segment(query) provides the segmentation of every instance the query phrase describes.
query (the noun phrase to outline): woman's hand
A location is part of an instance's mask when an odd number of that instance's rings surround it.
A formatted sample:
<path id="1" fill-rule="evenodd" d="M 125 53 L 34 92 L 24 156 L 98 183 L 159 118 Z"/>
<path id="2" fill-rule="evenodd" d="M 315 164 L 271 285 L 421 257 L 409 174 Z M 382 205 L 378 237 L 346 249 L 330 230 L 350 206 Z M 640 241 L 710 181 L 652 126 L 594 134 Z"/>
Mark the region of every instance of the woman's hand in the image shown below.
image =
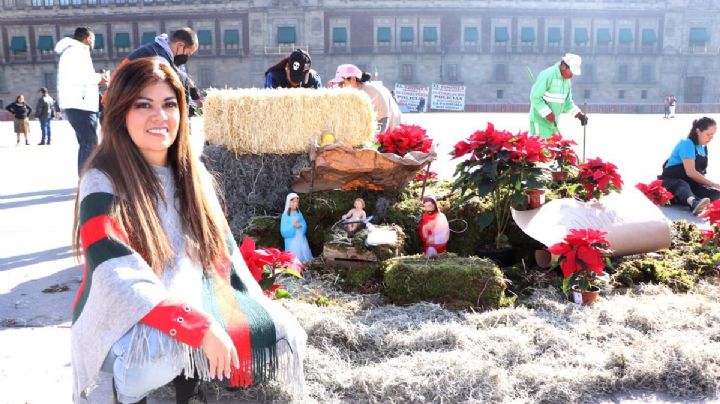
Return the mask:
<path id="1" fill-rule="evenodd" d="M 209 374 L 211 379 L 217 378 L 221 379 L 223 375 L 229 380 L 231 373 L 231 366 L 239 369 L 239 361 L 236 349 L 228 333 L 214 320 L 206 333 L 201 343 L 201 347 L 209 362 Z"/>

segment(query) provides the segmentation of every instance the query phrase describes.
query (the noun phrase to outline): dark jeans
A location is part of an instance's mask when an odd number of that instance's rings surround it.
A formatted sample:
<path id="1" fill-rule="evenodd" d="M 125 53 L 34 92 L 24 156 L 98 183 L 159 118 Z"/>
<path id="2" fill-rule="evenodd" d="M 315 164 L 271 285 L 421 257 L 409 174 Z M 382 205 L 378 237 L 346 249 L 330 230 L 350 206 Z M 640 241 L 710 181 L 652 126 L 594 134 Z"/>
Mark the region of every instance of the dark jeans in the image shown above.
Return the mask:
<path id="1" fill-rule="evenodd" d="M 51 125 L 52 117 L 43 118 L 45 117 L 40 117 L 39 119 L 41 131 L 41 143 L 45 143 L 50 144 L 51 138 Z"/>
<path id="2" fill-rule="evenodd" d="M 676 204 L 688 205 L 687 200 L 693 196 L 700 199 L 705 198 L 709 198 L 712 202 L 720 198 L 720 191 L 708 187 L 697 183 L 693 181 L 688 181 L 676 178 L 663 178 L 663 186 L 676 197 L 671 201 Z"/>
<path id="3" fill-rule="evenodd" d="M 78 153 L 78 173 L 80 173 L 86 161 L 98 143 L 97 136 L 97 112 L 88 111 L 76 109 L 66 109 L 65 112 L 69 121 L 75 132 L 79 146 Z"/>

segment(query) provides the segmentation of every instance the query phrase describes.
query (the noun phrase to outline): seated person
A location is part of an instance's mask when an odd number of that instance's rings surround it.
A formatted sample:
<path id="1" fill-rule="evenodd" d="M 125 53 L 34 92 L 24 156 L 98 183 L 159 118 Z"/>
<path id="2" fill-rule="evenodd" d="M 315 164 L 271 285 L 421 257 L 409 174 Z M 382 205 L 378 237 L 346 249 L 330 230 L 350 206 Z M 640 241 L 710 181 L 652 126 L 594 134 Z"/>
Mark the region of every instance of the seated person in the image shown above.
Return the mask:
<path id="1" fill-rule="evenodd" d="M 344 215 L 342 217 L 343 221 L 356 222 L 356 223 L 349 223 L 342 225 L 347 232 L 350 238 L 354 237 L 355 233 L 365 228 L 365 223 L 357 223 L 366 219 L 366 214 L 364 210 L 365 206 L 365 201 L 361 198 L 357 198 L 354 202 L 354 207 L 350 210 Z"/>
<path id="2" fill-rule="evenodd" d="M 664 163 L 662 173 L 658 178 L 662 180 L 664 187 L 674 195 L 672 202 L 676 204 L 687 204 L 694 215 L 698 215 L 710 202 L 720 198 L 720 184 L 713 182 L 705 176 L 708 163 L 708 156 L 707 145 L 713 138 L 716 131 L 716 123 L 712 118 L 704 117 L 694 121 L 692 128 L 687 138 L 679 141 L 672 151 L 669 159 Z"/>

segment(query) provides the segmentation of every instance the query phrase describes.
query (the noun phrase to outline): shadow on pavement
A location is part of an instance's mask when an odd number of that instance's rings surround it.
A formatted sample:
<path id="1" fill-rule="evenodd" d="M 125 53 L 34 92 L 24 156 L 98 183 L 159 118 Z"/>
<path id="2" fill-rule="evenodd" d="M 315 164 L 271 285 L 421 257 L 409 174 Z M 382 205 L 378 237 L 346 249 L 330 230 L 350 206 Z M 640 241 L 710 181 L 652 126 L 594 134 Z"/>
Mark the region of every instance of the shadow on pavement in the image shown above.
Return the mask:
<path id="1" fill-rule="evenodd" d="M 42 327 L 64 324 L 72 320 L 72 305 L 81 281 L 82 269 L 81 265 L 77 265 L 60 270 L 42 278 L 29 280 L 19 284 L 7 293 L 2 295 L 3 303 L 0 307 L 0 329 L 7 328 Z M 63 288 L 53 288 L 53 286 L 63 286 Z"/>
<path id="2" fill-rule="evenodd" d="M 696 224 L 699 228 L 708 228 L 709 226 L 708 222 L 704 219 L 693 215 L 687 207 L 678 205 L 673 205 L 669 206 L 659 207 L 667 219 L 673 221 L 684 220 L 690 223 Z"/>
<path id="3" fill-rule="evenodd" d="M 72 256 L 72 246 L 65 246 L 48 250 L 36 252 L 4 258 L 0 262 L 0 271 L 4 271 L 23 267 L 56 260 L 64 259 Z"/>
<path id="4" fill-rule="evenodd" d="M 68 201 L 74 199 L 76 194 L 77 188 L 67 188 L 65 189 L 59 189 L 25 193 L 10 195 L 0 195 L 0 200 L 7 199 L 21 199 L 19 200 L 14 200 L 11 202 L 0 202 L 0 209 L 9 209 L 34 205 Z M 39 198 L 31 198 L 37 196 L 43 196 Z"/>

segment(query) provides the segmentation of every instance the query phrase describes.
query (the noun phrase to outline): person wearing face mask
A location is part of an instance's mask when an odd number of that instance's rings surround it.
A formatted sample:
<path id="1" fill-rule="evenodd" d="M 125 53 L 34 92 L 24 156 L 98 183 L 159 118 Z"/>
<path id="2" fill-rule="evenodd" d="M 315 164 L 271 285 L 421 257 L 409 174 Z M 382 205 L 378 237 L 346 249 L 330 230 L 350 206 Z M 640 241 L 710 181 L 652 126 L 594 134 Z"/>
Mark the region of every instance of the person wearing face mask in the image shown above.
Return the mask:
<path id="1" fill-rule="evenodd" d="M 580 120 L 582 126 L 587 125 L 588 117 L 575 104 L 572 99 L 571 77 L 581 75 L 581 57 L 574 54 L 568 53 L 557 63 L 540 72 L 533 85 L 530 96 L 530 134 L 540 136 L 544 138 L 550 138 L 554 133 L 559 133 L 558 126 L 560 114 L 566 112 Z"/>
<path id="2" fill-rule="evenodd" d="M 707 178 L 708 154 L 707 144 L 713 139 L 717 129 L 716 121 L 708 117 L 704 117 L 694 121 L 689 134 L 686 138 L 679 141 L 672 151 L 669 158 L 664 162 L 662 173 L 658 178 L 662 181 L 664 187 L 674 195 L 673 204 L 687 205 L 694 215 L 698 215 L 710 202 L 720 199 L 720 185 Z"/>
<path id="3" fill-rule="evenodd" d="M 148 43 L 136 49 L 127 56 L 121 63 L 115 71 L 118 71 L 123 66 L 131 61 L 141 58 L 150 57 L 159 57 L 165 59 L 178 75 L 185 89 L 186 101 L 190 112 L 195 112 L 191 110 L 194 104 L 190 96 L 190 91 L 192 80 L 183 67 L 188 61 L 189 57 L 197 51 L 198 47 L 198 40 L 197 35 L 190 27 L 185 27 L 174 31 L 171 36 L 164 34 L 158 35 L 153 42 Z"/>
<path id="4" fill-rule="evenodd" d="M 308 53 L 300 49 L 297 49 L 288 56 L 284 58 L 274 65 L 266 70 L 264 88 L 320 88 L 322 84 L 320 76 L 315 70 L 311 69 L 311 59 Z"/>

